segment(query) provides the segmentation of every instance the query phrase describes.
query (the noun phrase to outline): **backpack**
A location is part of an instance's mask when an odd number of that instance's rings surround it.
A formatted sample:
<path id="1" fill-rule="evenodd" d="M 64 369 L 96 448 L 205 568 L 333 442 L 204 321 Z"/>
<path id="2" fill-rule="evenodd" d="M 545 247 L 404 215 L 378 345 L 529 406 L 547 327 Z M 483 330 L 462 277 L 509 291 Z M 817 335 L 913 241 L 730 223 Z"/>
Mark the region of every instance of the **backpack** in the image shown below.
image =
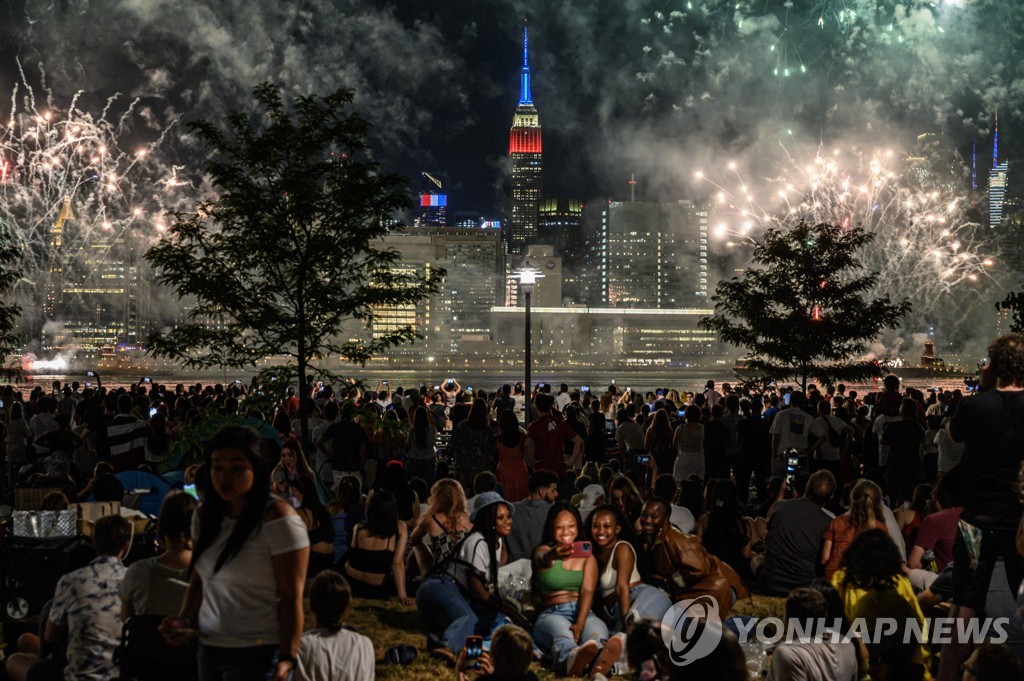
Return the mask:
<path id="1" fill-rule="evenodd" d="M 835 449 L 840 449 L 843 445 L 845 441 L 845 438 L 841 432 L 835 430 L 832 426 L 831 420 L 824 416 L 826 422 L 828 439 L 831 446 Z"/>

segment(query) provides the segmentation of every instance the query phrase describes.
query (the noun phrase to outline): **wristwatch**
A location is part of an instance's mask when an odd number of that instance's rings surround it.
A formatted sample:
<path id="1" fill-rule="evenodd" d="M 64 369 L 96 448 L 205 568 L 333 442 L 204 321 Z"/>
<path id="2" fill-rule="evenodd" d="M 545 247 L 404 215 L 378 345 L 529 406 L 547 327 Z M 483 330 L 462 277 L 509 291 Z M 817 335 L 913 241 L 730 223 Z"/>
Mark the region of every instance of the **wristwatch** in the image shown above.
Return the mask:
<path id="1" fill-rule="evenodd" d="M 278 662 L 288 662 L 293 669 L 297 668 L 297 658 L 291 654 L 283 653 L 278 653 Z"/>

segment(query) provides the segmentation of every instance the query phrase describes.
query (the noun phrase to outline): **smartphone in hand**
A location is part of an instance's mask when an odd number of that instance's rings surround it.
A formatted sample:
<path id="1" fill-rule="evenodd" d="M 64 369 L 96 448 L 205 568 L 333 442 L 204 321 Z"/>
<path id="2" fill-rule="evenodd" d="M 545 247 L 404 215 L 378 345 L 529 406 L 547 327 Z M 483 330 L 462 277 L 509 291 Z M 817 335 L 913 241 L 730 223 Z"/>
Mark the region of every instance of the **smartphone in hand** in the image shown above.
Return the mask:
<path id="1" fill-rule="evenodd" d="M 568 558 L 585 558 L 592 555 L 592 544 L 588 541 L 577 541 L 572 543 L 572 550 Z"/>

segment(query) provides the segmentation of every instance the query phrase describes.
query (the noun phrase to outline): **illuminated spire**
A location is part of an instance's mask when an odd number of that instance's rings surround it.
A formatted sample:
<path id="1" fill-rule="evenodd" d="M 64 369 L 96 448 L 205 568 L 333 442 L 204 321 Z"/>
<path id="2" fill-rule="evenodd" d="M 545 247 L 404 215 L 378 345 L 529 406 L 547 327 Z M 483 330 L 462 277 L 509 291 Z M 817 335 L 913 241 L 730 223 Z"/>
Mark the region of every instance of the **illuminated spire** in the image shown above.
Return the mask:
<path id="1" fill-rule="evenodd" d="M 532 104 L 532 99 L 530 83 L 530 70 L 528 60 L 528 28 L 526 20 L 524 20 L 523 39 L 523 65 L 521 73 L 521 96 L 519 104 Z"/>
<path id="2" fill-rule="evenodd" d="M 995 113 L 995 127 L 994 132 L 993 155 L 993 168 L 998 167 L 998 152 L 999 140 L 998 117 L 998 110 Z"/>

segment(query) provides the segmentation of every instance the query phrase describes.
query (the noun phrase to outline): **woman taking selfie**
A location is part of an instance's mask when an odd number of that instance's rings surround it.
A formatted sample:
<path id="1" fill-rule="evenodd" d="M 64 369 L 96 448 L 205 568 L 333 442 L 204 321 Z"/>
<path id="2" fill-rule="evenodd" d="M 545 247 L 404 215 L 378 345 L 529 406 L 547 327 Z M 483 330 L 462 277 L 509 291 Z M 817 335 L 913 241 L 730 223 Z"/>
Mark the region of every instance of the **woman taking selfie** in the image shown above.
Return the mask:
<path id="1" fill-rule="evenodd" d="M 618 638 L 609 639 L 608 627 L 590 611 L 598 581 L 598 565 L 590 550 L 590 542 L 579 542 L 582 523 L 577 508 L 562 500 L 553 504 L 548 513 L 542 535 L 542 543 L 533 553 L 534 592 L 539 598 L 539 614 L 534 625 L 534 637 L 538 647 L 550 656 L 555 669 L 572 677 L 606 674 L 621 654 L 622 644 Z"/>

